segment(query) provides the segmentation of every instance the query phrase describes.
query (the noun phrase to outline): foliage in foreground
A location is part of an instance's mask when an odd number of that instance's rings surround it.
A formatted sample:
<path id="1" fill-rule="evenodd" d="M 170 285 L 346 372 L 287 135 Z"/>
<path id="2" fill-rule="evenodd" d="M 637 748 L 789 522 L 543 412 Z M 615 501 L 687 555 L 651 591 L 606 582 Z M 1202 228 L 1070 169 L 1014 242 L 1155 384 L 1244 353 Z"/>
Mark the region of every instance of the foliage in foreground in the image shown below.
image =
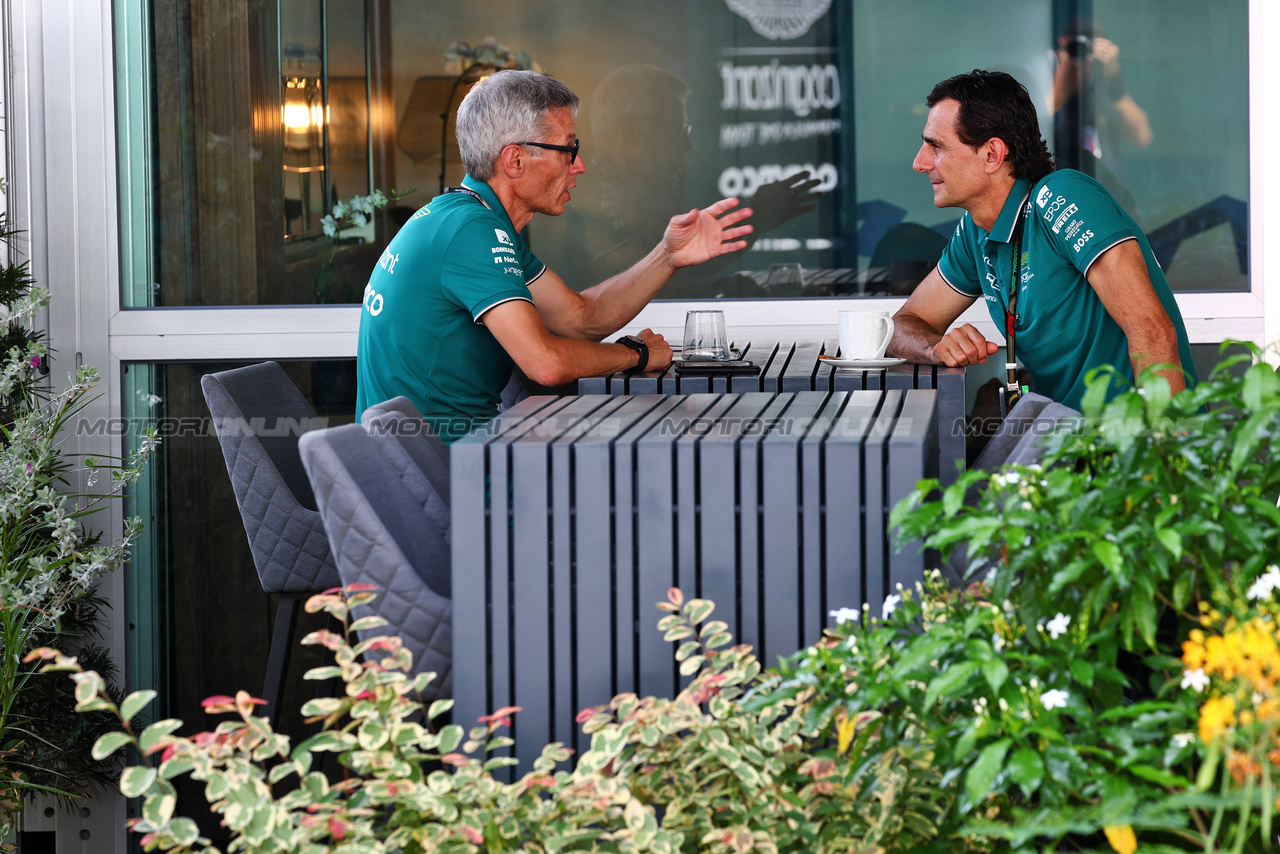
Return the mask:
<path id="1" fill-rule="evenodd" d="M 944 586 L 937 574 L 890 596 L 877 610 L 838 608 L 824 639 L 768 672 L 710 616 L 713 604 L 671 593 L 661 625 L 691 683 L 673 700 L 624 694 L 579 716 L 593 743 L 570 772 L 564 747 L 550 744 L 532 770 L 512 784 L 495 779 L 511 741 L 497 734 L 513 709 L 501 709 L 470 730 L 444 722 L 447 700 L 425 709 L 414 698 L 432 676 L 417 676 L 395 638 L 351 644 L 352 631 L 378 621 L 348 622 L 351 607 L 373 594 L 356 587 L 312 600 L 348 625 L 344 636 L 319 631 L 306 640 L 333 648 L 338 664 L 308 673 L 312 679 L 342 676 L 344 696 L 306 704 L 325 731 L 296 747 L 271 729 L 248 694 L 210 699 L 210 711 L 235 715 L 212 732 L 179 738 L 177 720 L 134 731 L 128 723 L 150 699 L 142 692 L 117 705 L 103 695 L 100 676 L 47 649 L 37 654 L 74 673 L 81 708 L 112 711 L 125 727 L 96 744 L 98 757 L 132 744 L 147 760 L 122 772 L 121 789 L 145 799 L 139 830 L 148 849 L 205 850 L 195 822 L 176 815 L 172 778 L 185 772 L 204 782 L 210 803 L 232 834 L 231 850 L 272 852 L 497 851 L 943 852 L 1272 850 L 1280 745 L 1280 565 L 1280 458 L 1271 445 L 1280 428 L 1280 382 L 1268 366 L 1254 365 L 1235 378 L 1223 368 L 1196 390 L 1171 398 L 1164 379 L 1148 373 L 1140 391 L 1086 398 L 1087 419 L 1051 437 L 1043 466 L 967 474 L 940 495 L 929 481 L 894 513 L 903 535 L 944 551 L 967 545 L 971 577 L 963 590 Z M 320 752 L 336 752 L 347 776 L 335 785 L 316 770 Z"/>
<path id="2" fill-rule="evenodd" d="M 204 783 L 210 805 L 233 835 L 229 850 L 272 852 L 497 851 L 586 851 L 617 852 L 876 851 L 875 838 L 907 840 L 931 832 L 936 775 L 882 769 L 901 784 L 860 794 L 848 771 L 847 747 L 806 738 L 803 706 L 786 699 L 754 712 L 737 702 L 746 686 L 761 690 L 760 666 L 747 646 L 733 646 L 722 622 L 708 620 L 714 605 L 672 592 L 661 624 L 669 639 L 682 641 L 678 655 L 691 682 L 674 700 L 621 694 L 611 704 L 580 713 L 593 742 L 572 771 L 561 770 L 570 753 L 561 744 L 548 745 L 529 773 L 508 784 L 493 775 L 515 761 L 496 754 L 512 742 L 497 733 L 516 709 L 500 709 L 469 730 L 442 722 L 452 701 L 436 701 L 425 709 L 415 699 L 434 674 L 413 675 L 410 657 L 396 638 L 377 638 L 352 645 L 353 632 L 382 624 L 376 616 L 349 621 L 351 609 L 374 595 L 363 585 L 312 597 L 307 608 L 325 610 L 344 623 L 345 633 L 314 632 L 302 642 L 332 648 L 337 664 L 309 671 L 307 679 L 342 678 L 344 696 L 307 702 L 304 713 L 322 721 L 323 731 L 295 747 L 256 713 L 260 701 L 245 693 L 206 700 L 208 712 L 233 715 L 210 732 L 179 737 L 179 720 L 159 721 L 139 731 L 130 724 L 155 694 L 138 691 L 118 705 L 102 693 L 102 679 L 71 658 L 45 648 L 30 655 L 54 662 L 45 669 L 72 671 L 81 710 L 104 710 L 119 717 L 123 730 L 100 738 L 93 754 L 104 758 L 129 744 L 145 761 L 121 772 L 122 793 L 143 799 L 142 817 L 132 823 L 147 850 L 213 851 L 192 819 L 175 815 L 174 777 L 185 773 Z M 317 770 L 321 753 L 335 752 L 348 773 L 336 784 Z M 921 758 L 902 753 L 903 760 L 920 764 Z"/>
<path id="3" fill-rule="evenodd" d="M 41 792 L 63 796 L 81 793 L 108 769 L 88 760 L 87 749 L 104 721 L 70 715 L 71 703 L 61 685 L 52 685 L 22 663 L 22 655 L 37 644 L 91 644 L 100 602 L 91 592 L 98 579 L 122 565 L 141 526 L 138 520 L 126 521 L 124 537 L 105 545 L 86 532 L 85 518 L 111 505 L 137 477 L 156 440 L 148 435 L 138 453 L 123 467 L 77 456 L 65 448 L 70 428 L 89 403 L 97 376 L 92 368 L 83 368 L 56 394 L 46 380 L 48 353 L 40 333 L 33 330 L 35 316 L 50 301 L 48 291 L 34 286 L 26 263 L 0 265 L 0 840 L 9 835 L 24 795 Z M 11 244 L 17 233 L 0 215 L 0 243 Z M 102 653 L 87 652 L 101 662 Z"/>

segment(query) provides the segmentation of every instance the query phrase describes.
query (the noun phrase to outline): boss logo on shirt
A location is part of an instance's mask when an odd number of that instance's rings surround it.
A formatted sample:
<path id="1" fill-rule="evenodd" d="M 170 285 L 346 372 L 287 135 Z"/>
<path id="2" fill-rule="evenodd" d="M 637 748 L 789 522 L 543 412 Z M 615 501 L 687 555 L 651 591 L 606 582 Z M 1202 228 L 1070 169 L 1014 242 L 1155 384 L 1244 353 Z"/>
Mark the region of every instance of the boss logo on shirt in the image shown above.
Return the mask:
<path id="1" fill-rule="evenodd" d="M 1040 208 L 1044 208 L 1046 204 L 1052 195 L 1052 191 L 1046 186 L 1040 190 L 1036 200 L 1037 204 Z"/>
<path id="2" fill-rule="evenodd" d="M 510 246 L 514 245 L 510 237 L 505 231 L 495 228 L 495 234 L 499 242 L 506 245 Z"/>

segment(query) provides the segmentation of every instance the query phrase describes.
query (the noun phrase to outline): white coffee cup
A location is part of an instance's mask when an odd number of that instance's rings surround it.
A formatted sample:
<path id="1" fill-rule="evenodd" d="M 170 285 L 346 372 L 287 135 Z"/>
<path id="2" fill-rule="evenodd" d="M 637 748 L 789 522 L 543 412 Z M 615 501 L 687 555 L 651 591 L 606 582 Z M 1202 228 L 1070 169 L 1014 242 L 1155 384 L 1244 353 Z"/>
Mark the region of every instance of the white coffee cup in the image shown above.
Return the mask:
<path id="1" fill-rule="evenodd" d="M 838 330 L 841 358 L 849 360 L 872 360 L 884 358 L 887 347 L 894 330 L 894 323 L 888 312 L 874 311 L 839 311 L 838 316 Z"/>

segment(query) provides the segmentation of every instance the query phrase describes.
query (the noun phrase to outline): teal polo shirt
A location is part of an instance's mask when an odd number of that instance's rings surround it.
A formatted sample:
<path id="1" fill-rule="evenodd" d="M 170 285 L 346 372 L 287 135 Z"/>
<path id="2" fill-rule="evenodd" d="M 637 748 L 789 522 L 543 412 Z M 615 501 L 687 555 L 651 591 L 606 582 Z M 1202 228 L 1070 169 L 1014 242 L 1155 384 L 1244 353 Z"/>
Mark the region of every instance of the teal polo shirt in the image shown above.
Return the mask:
<path id="1" fill-rule="evenodd" d="M 1079 171 L 1064 169 L 1053 172 L 1033 185 L 1027 180 L 1017 180 L 990 233 L 976 226 L 966 212 L 942 256 L 937 268 L 948 285 L 963 296 L 984 299 L 997 328 L 1004 334 L 1010 290 L 1014 229 L 1020 207 L 1025 210 L 1017 301 L 1016 357 L 1034 378 L 1035 391 L 1076 409 L 1081 409 L 1086 375 L 1093 367 L 1111 364 L 1132 384 L 1133 374 L 1127 339 L 1085 277 L 1092 263 L 1107 250 L 1128 239 L 1139 242 L 1153 287 L 1176 328 L 1181 362 L 1190 387 L 1196 380 L 1186 329 L 1171 289 L 1142 231 L 1100 183 Z"/>
<path id="2" fill-rule="evenodd" d="M 452 442 L 496 413 L 502 391 L 511 376 L 515 362 L 479 320 L 492 307 L 511 300 L 533 301 L 528 286 L 547 270 L 513 226 L 497 196 L 487 184 L 467 177 L 462 185 L 471 191 L 441 194 L 413 214 L 384 251 L 365 288 L 358 338 L 356 418 L 369 406 L 402 395 L 409 398 L 446 442 Z"/>

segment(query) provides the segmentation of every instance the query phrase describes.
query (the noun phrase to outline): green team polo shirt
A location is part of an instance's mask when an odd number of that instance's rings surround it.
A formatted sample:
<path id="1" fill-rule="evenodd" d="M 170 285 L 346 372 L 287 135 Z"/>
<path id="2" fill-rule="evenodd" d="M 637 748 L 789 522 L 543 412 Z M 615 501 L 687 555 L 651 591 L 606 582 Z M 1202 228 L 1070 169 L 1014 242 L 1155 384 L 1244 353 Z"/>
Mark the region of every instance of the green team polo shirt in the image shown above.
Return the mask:
<path id="1" fill-rule="evenodd" d="M 1017 310 L 1016 357 L 1034 377 L 1035 391 L 1076 409 L 1081 409 L 1086 373 L 1094 367 L 1111 364 L 1132 383 L 1133 377 L 1127 339 L 1085 277 L 1091 265 L 1104 252 L 1127 239 L 1139 242 L 1154 290 L 1177 329 L 1180 360 L 1191 387 L 1196 381 L 1186 330 L 1171 289 L 1142 231 L 1098 181 L 1080 172 L 1063 168 L 1050 174 L 1032 186 L 1028 180 L 1017 180 L 990 233 L 976 226 L 966 212 L 939 261 L 938 270 L 948 285 L 963 296 L 984 298 L 996 326 L 1004 334 L 1012 268 L 1013 232 L 1020 208 L 1025 210 Z"/>
<path id="2" fill-rule="evenodd" d="M 528 286 L 547 270 L 519 235 L 493 190 L 485 183 L 466 177 L 462 185 L 473 192 L 442 193 L 415 213 L 389 244 L 371 275 L 364 296 L 358 336 L 356 418 L 369 406 L 402 395 L 409 398 L 446 442 L 452 442 L 496 413 L 501 393 L 513 373 L 514 361 L 479 320 L 488 309 L 510 300 L 533 301 Z"/>

